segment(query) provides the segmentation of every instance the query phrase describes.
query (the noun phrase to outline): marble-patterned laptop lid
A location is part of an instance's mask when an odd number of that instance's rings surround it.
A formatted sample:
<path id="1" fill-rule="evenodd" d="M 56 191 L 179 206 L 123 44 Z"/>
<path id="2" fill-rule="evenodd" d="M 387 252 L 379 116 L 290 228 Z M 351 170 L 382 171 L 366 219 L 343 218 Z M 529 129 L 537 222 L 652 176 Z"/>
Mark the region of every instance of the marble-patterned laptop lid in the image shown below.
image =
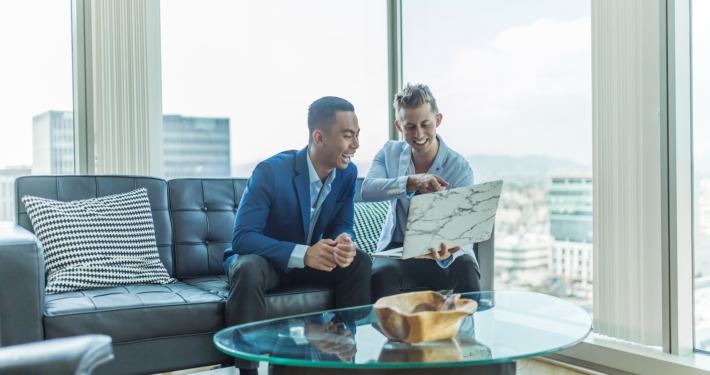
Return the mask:
<path id="1" fill-rule="evenodd" d="M 495 220 L 495 216 L 504 181 L 498 180 L 475 185 L 419 195 L 411 197 L 403 248 L 402 260 L 429 253 L 429 248 L 433 247 L 439 249 L 441 243 L 445 242 L 449 248 L 484 241 L 490 238 Z"/>

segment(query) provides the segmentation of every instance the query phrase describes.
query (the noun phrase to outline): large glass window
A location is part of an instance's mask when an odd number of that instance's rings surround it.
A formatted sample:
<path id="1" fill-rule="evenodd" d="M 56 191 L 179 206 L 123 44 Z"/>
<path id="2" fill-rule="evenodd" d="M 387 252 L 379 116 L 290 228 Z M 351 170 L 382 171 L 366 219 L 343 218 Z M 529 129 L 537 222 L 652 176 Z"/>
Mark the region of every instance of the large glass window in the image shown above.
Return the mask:
<path id="1" fill-rule="evenodd" d="M 284 150 L 304 148 L 308 141 L 307 109 L 311 102 L 323 96 L 338 96 L 349 100 L 355 107 L 361 129 L 360 147 L 353 160 L 361 175 L 365 175 L 375 154 L 388 139 L 387 53 L 386 3 L 378 0 L 239 1 L 213 1 L 203 2 L 170 0 L 161 3 L 161 27 L 165 165 L 165 178 L 196 176 L 249 176 L 258 162 Z"/>
<path id="2" fill-rule="evenodd" d="M 593 272 L 592 215 L 592 151 L 591 5 L 589 0 L 511 0 L 497 1 L 475 0 L 405 0 L 403 4 L 403 70 L 405 82 L 427 84 L 432 90 L 444 119 L 438 131 L 449 147 L 466 157 L 473 169 L 475 183 L 503 179 L 504 185 L 496 219 L 496 289 L 526 289 L 557 295 L 577 302 L 591 312 Z"/>
<path id="3" fill-rule="evenodd" d="M 0 100 L 3 118 L 0 122 L 0 210 L 0 220 L 14 220 L 13 195 L 13 182 L 17 176 L 27 174 L 74 174 L 74 160 L 72 105 L 72 72 L 71 1 L 27 0 L 0 3 L 0 48 L 2 55 L 0 62 Z"/>
<path id="4" fill-rule="evenodd" d="M 694 236 L 695 305 L 695 345 L 697 349 L 710 351 L 710 108 L 708 104 L 710 100 L 710 24 L 706 21 L 710 19 L 710 1 L 704 0 L 692 1 L 691 21 L 692 25 L 692 86 L 693 104 L 692 108 L 693 134 L 693 156 L 694 226 L 693 230 Z"/>

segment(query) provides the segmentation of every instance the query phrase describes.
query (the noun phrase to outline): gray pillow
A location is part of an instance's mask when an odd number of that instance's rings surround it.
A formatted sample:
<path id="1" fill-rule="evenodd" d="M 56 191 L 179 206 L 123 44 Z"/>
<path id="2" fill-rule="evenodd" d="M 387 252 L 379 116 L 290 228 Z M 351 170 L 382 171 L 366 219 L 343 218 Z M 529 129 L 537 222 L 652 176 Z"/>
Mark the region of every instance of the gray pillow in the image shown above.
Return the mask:
<path id="1" fill-rule="evenodd" d="M 176 282 L 167 272 L 159 257 L 147 189 L 143 188 L 125 193 L 78 201 L 64 202 L 26 195 L 22 199 L 36 234 L 43 247 L 47 278 L 46 293 L 51 294 L 81 290 L 141 283 L 168 284 Z"/>

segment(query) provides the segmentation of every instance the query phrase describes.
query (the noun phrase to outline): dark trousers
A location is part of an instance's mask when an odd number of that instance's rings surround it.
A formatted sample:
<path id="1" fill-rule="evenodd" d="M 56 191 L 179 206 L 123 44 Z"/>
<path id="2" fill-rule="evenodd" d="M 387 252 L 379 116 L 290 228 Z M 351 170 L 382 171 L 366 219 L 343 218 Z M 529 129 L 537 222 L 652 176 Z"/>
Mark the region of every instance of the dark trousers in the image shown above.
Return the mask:
<path id="1" fill-rule="evenodd" d="M 266 292 L 277 287 L 289 285 L 316 284 L 334 285 L 336 289 L 335 296 L 335 308 L 343 308 L 371 304 L 371 284 L 372 262 L 370 256 L 365 252 L 358 249 L 354 260 L 348 267 L 344 268 L 337 266 L 330 272 L 316 270 L 309 267 L 291 269 L 288 273 L 284 273 L 279 270 L 271 263 L 259 255 L 240 255 L 231 263 L 229 271 L 230 289 L 225 308 L 226 318 L 226 324 L 230 326 L 263 320 L 267 319 L 266 302 Z M 235 358 L 235 366 L 241 368 L 257 368 L 259 363 Z"/>
<path id="2" fill-rule="evenodd" d="M 405 260 L 397 259 L 375 258 L 372 268 L 372 278 L 373 298 L 376 302 L 379 298 L 399 294 L 404 289 L 422 287 L 437 290 L 444 290 L 453 289 L 453 293 L 477 292 L 481 290 L 480 281 L 480 272 L 474 258 L 467 254 L 457 258 L 446 268 L 442 268 L 435 260 L 410 258 Z M 386 249 L 401 247 L 402 243 L 392 243 Z"/>

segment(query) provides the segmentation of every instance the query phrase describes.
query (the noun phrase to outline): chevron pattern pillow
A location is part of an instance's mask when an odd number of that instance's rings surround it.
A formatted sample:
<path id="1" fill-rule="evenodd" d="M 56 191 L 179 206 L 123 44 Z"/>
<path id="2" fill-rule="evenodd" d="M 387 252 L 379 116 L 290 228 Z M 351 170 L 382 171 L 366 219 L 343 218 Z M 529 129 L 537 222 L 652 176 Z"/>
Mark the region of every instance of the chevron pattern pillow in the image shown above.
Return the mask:
<path id="1" fill-rule="evenodd" d="M 356 202 L 354 205 L 355 210 L 354 229 L 356 236 L 357 246 L 369 254 L 375 252 L 377 247 L 385 217 L 390 205 L 387 200 L 382 202 Z"/>
<path id="2" fill-rule="evenodd" d="M 168 284 L 176 282 L 168 273 L 159 258 L 150 204 L 146 189 L 142 188 L 126 193 L 78 201 L 64 202 L 31 196 L 21 197 L 36 234 L 43 247 L 47 278 L 46 293 L 51 294 L 81 290 L 141 283 Z"/>

